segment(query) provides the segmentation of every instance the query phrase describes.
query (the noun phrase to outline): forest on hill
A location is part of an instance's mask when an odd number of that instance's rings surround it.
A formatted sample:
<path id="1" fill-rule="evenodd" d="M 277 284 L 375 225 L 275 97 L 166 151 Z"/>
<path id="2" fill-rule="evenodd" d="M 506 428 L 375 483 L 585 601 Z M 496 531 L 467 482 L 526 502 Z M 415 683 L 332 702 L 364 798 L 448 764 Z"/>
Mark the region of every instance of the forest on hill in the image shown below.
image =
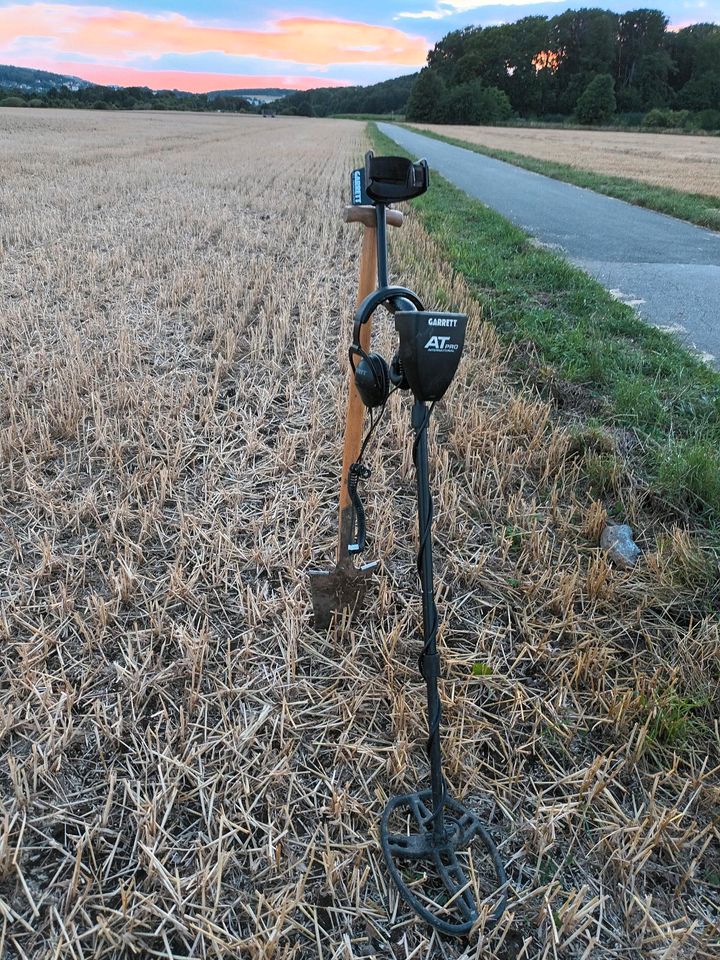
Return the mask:
<path id="1" fill-rule="evenodd" d="M 232 112 L 256 112 L 254 107 L 244 98 L 236 94 L 226 94 L 212 92 L 208 94 L 195 94 L 169 90 L 154 91 L 146 87 L 114 87 L 88 84 L 78 90 L 65 86 L 52 87 L 44 91 L 33 91 L 29 93 L 25 87 L 7 88 L 0 93 L 0 106 L 23 107 L 43 107 L 109 110 L 115 109 L 128 110 L 158 110 Z"/>
<path id="2" fill-rule="evenodd" d="M 282 97 L 287 91 L 277 88 L 218 90 L 201 95 L 179 90 L 154 90 L 146 86 L 123 87 L 94 84 L 78 77 L 10 65 L 0 64 L 0 106 L 13 106 L 112 109 L 207 111 L 252 112 L 259 98 Z"/>
<path id="3" fill-rule="evenodd" d="M 6 64 L 0 64 L 0 88 L 16 90 L 22 93 L 44 94 L 51 89 L 62 86 L 74 90 L 92 86 L 89 82 L 75 76 L 54 73 L 42 70 L 22 67 Z"/>

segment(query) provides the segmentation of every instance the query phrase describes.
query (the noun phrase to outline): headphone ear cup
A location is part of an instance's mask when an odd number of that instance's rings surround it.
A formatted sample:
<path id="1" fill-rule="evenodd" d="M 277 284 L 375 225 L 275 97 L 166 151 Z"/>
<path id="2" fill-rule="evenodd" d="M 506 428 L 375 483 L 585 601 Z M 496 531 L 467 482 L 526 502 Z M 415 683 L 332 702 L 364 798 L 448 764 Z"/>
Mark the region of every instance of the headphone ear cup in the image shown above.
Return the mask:
<path id="1" fill-rule="evenodd" d="M 372 353 L 363 357 L 355 369 L 355 384 L 363 404 L 369 408 L 381 406 L 388 398 L 390 387 L 390 373 L 386 361 L 378 354 Z"/>

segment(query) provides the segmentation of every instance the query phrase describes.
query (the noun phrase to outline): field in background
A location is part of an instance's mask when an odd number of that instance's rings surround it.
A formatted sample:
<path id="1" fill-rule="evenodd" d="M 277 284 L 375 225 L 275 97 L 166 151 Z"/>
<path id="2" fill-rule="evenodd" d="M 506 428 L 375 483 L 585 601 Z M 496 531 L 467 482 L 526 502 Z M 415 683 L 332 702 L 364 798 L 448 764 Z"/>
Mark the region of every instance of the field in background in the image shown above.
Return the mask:
<path id="1" fill-rule="evenodd" d="M 414 127 L 499 150 L 505 150 L 610 176 L 628 178 L 675 190 L 720 197 L 720 137 L 703 137 L 610 131 L 586 131 L 527 128 L 510 128 L 413 123 Z"/>
<path id="2" fill-rule="evenodd" d="M 0 825 L 0 956 L 18 958 L 242 957 L 307 960 L 371 956 L 567 960 L 709 960 L 717 956 L 720 861 L 717 814 L 718 631 L 715 562 L 693 530 L 659 522 L 641 490 L 607 475 L 608 438 L 571 412 L 515 382 L 500 343 L 466 288 L 413 217 L 391 236 L 394 278 L 418 289 L 428 302 L 469 311 L 471 323 L 464 365 L 432 428 L 447 774 L 451 790 L 486 817 L 510 870 L 513 910 L 497 933 L 472 945 L 433 941 L 390 890 L 376 843 L 379 816 L 388 797 L 425 780 L 423 686 L 417 674 L 414 489 L 407 405 L 394 398 L 369 460 L 374 472 L 367 486 L 369 554 L 385 561 L 377 599 L 357 622 L 320 634 L 311 629 L 306 570 L 330 560 L 335 532 L 335 490 L 359 233 L 339 220 L 351 170 L 368 146 L 362 123 L 245 117 L 0 111 L 0 369 L 5 391 L 0 413 L 0 722 L 4 819 Z M 633 524 L 646 559 L 630 574 L 610 566 L 596 544 L 608 510 L 620 508 Z M 378 322 L 377 348 L 390 354 L 389 323 Z"/>

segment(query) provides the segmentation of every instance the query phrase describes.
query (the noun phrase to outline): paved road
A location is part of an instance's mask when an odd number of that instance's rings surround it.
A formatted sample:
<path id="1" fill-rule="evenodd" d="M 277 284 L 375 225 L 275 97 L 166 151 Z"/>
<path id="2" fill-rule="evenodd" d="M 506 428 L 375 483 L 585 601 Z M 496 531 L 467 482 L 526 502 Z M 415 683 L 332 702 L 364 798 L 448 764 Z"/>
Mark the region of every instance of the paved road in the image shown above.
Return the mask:
<path id="1" fill-rule="evenodd" d="M 488 157 L 423 136 L 394 125 L 381 123 L 378 128 L 412 154 L 426 157 L 431 166 L 464 191 L 492 207 L 552 249 L 565 253 L 569 259 L 601 282 L 614 296 L 635 307 L 644 319 L 677 335 L 683 342 L 699 351 L 707 360 L 720 368 L 720 234 L 498 161 Z"/>

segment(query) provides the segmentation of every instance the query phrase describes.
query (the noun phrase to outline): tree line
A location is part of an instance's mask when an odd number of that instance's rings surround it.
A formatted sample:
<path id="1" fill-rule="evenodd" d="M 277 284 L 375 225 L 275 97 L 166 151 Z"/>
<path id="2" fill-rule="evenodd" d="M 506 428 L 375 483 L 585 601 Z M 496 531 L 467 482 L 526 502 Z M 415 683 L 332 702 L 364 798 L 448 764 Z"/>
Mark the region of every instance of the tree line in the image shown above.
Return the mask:
<path id="1" fill-rule="evenodd" d="M 668 30 L 668 20 L 660 10 L 640 9 L 621 14 L 596 8 L 567 11 L 554 17 L 534 16 L 493 27 L 469 27 L 448 33 L 429 53 L 427 65 L 421 72 L 364 87 L 322 88 L 292 94 L 277 104 L 278 112 L 310 116 L 346 114 L 401 114 L 409 120 L 445 123 L 495 123 L 515 117 L 560 122 L 572 120 L 584 123 L 622 123 L 633 125 L 720 129 L 720 26 L 709 23 L 693 25 L 677 31 Z"/>
<path id="2" fill-rule="evenodd" d="M 295 115 L 324 117 L 339 114 L 379 114 L 404 113 L 417 73 L 392 79 L 371 85 L 330 88 L 320 88 L 296 92 L 275 103 L 279 113 Z"/>
<path id="3" fill-rule="evenodd" d="M 285 114 L 320 117 L 341 114 L 400 114 L 409 120 L 445 123 L 496 123 L 515 117 L 556 122 L 607 123 L 720 130 L 720 24 L 705 23 L 668 31 L 668 20 L 660 10 L 640 9 L 621 14 L 597 8 L 583 8 L 551 17 L 533 16 L 499 26 L 469 27 L 447 33 L 428 54 L 427 66 L 417 73 L 370 85 L 298 91 L 274 102 L 268 109 Z M 62 86 L 44 92 L 8 91 L 0 104 L 18 106 L 93 107 L 97 109 L 151 109 L 207 111 L 260 112 L 241 96 L 220 93 L 190 94 L 174 91 L 153 91 L 144 87 L 115 88 L 91 85 L 75 90 Z"/>
<path id="4" fill-rule="evenodd" d="M 406 109 L 408 121 L 481 123 L 504 119 L 514 114 L 524 118 L 563 120 L 570 117 L 585 123 L 609 122 L 617 112 L 631 122 L 651 118 L 650 125 L 662 126 L 662 117 L 667 115 L 669 125 L 692 125 L 689 121 L 700 118 L 699 126 L 720 127 L 720 26 L 709 23 L 693 25 L 680 30 L 668 30 L 668 20 L 660 10 L 640 9 L 621 14 L 596 8 L 567 11 L 554 17 L 530 16 L 510 24 L 488 27 L 469 27 L 448 33 L 429 53 L 427 64 L 414 83 Z"/>
<path id="5" fill-rule="evenodd" d="M 145 87 L 126 87 L 118 88 L 96 85 L 89 85 L 76 90 L 64 86 L 54 87 L 44 92 L 34 91 L 30 93 L 21 89 L 0 91 L 0 106 L 76 108 L 139 110 L 143 109 L 193 111 L 258 112 L 248 101 L 238 96 L 184 93 L 176 91 L 154 91 Z"/>

